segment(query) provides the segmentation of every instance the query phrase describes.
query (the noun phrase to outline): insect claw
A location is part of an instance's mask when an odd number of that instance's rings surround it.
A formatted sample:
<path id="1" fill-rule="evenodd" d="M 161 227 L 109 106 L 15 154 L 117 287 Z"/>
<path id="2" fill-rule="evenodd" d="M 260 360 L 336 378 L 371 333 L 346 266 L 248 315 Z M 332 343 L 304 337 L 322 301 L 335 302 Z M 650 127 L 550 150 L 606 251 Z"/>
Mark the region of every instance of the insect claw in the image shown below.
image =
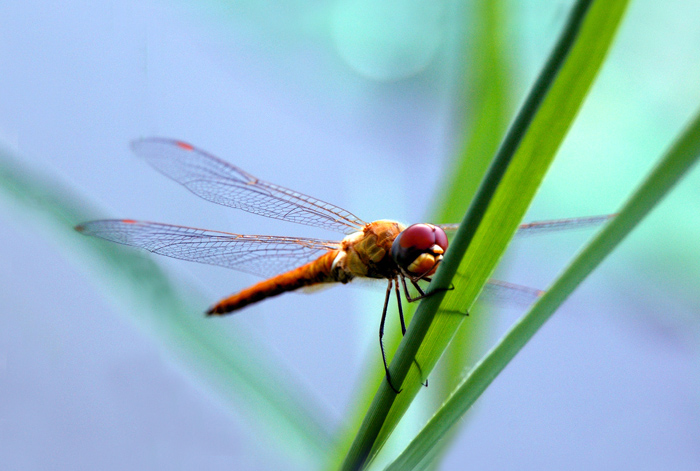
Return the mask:
<path id="1" fill-rule="evenodd" d="M 391 377 L 388 369 L 386 369 L 386 379 L 389 385 L 393 391 L 397 394 L 401 393 L 401 389 L 399 389 L 397 390 L 394 386 L 391 380 Z"/>
<path id="2" fill-rule="evenodd" d="M 446 288 L 438 288 L 428 289 L 424 296 L 426 297 L 431 296 L 439 292 L 444 291 L 451 291 L 455 289 L 455 285 L 451 283 L 450 287 Z"/>
<path id="3" fill-rule="evenodd" d="M 420 377 L 424 377 L 423 376 L 422 368 L 420 366 L 420 365 L 416 359 L 415 360 L 415 357 L 413 361 L 417 368 L 419 372 Z M 421 383 L 424 387 L 428 387 L 428 378 L 426 378 L 424 384 L 422 381 Z"/>

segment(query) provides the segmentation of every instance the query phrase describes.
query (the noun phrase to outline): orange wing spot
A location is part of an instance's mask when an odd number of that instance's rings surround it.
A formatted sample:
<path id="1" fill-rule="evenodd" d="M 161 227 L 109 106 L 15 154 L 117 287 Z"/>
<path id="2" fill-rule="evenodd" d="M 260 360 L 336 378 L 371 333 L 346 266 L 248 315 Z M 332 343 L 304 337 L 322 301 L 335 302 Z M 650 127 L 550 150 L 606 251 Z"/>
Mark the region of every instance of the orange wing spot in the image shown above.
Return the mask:
<path id="1" fill-rule="evenodd" d="M 191 151 L 195 148 L 191 145 L 187 143 L 181 141 L 177 141 L 175 144 L 182 149 L 187 151 Z"/>
<path id="2" fill-rule="evenodd" d="M 134 224 L 138 222 L 136 220 L 128 219 L 124 219 L 120 222 L 127 224 Z"/>

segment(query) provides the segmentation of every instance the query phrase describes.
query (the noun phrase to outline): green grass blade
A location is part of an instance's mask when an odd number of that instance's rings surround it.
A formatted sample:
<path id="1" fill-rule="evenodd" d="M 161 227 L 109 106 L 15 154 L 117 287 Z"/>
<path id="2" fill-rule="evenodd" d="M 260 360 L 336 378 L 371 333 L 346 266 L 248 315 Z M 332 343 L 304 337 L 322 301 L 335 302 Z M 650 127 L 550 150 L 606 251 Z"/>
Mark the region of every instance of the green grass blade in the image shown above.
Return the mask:
<path id="1" fill-rule="evenodd" d="M 47 225 L 46 237 L 58 242 L 61 248 L 70 247 L 70 259 L 81 259 L 91 266 L 104 292 L 120 305 L 129 318 L 150 331 L 153 338 L 177 356 L 187 371 L 202 379 L 239 414 L 247 412 L 260 433 L 279 438 L 278 442 L 289 446 L 288 452 L 295 454 L 302 450 L 306 456 L 318 460 L 328 450 L 330 431 L 313 398 L 305 393 L 296 381 L 275 362 L 264 360 L 265 350 L 242 331 L 234 335 L 222 332 L 216 320 L 204 318 L 202 307 L 209 305 L 203 296 L 194 294 L 185 297 L 182 292 L 188 290 L 173 284 L 155 262 L 141 252 L 80 235 L 72 228 L 77 224 L 103 215 L 52 176 L 43 175 L 19 165 L 20 159 L 0 149 L 0 192 L 10 204 L 10 208 L 20 208 L 22 216 L 30 215 Z"/>
<path id="2" fill-rule="evenodd" d="M 432 207 L 431 215 L 437 215 L 425 219 L 433 222 L 448 223 L 459 221 L 465 213 L 504 135 L 513 112 L 514 105 L 507 79 L 513 56 L 509 55 L 506 38 L 509 13 L 508 5 L 502 0 L 482 0 L 472 3 L 469 27 L 472 32 L 466 42 L 468 49 L 463 61 L 463 82 L 468 89 L 462 95 L 465 102 L 469 103 L 466 126 L 462 133 L 462 141 L 457 153 L 454 167 L 449 170 L 443 179 L 447 184 Z M 430 376 L 430 411 L 437 409 L 455 386 L 468 365 L 474 365 L 481 346 L 480 341 L 493 318 L 488 316 L 474 316 L 467 322 L 462 323 L 442 358 Z M 437 456 L 450 447 L 453 437 L 444 437 L 440 444 L 442 450 L 435 450 Z M 413 312 L 417 306 L 413 303 L 408 306 Z"/>
<path id="3" fill-rule="evenodd" d="M 507 95 L 507 59 L 504 30 L 507 23 L 504 18 L 508 12 L 504 0 L 481 0 L 464 8 L 456 7 L 455 14 L 468 21 L 470 34 L 466 35 L 466 31 L 459 31 L 460 35 L 455 41 L 454 49 L 458 51 L 463 85 L 457 94 L 470 104 L 463 117 L 461 101 L 456 104 L 454 112 L 466 120 L 455 161 L 442 179 L 446 183 L 446 189 L 440 192 L 426 221 L 437 223 L 449 223 L 459 221 L 463 216 L 505 132 L 512 113 L 513 103 Z M 381 362 L 373 362 L 368 367 L 363 388 L 356 396 L 352 411 L 346 421 L 346 427 L 338 444 L 338 449 L 347 450 L 376 391 L 376 385 L 385 376 Z M 463 360 L 474 347 L 473 339 L 481 329 L 465 324 L 460 331 L 464 333 L 463 348 L 452 349 L 451 356 L 457 359 L 448 370 L 463 371 Z M 446 395 L 456 385 L 451 381 L 443 387 L 441 377 L 458 378 L 457 374 L 438 375 L 433 374 L 430 381 L 431 391 L 441 398 L 433 407 L 438 407 Z M 395 352 L 401 337 L 400 330 L 388 330 L 385 340 L 386 352 Z M 418 303 L 404 303 L 405 318 L 409 322 Z M 398 318 L 394 308 L 387 316 L 392 319 Z M 341 465 L 339 461 L 329 467 L 336 469 Z"/>
<path id="4" fill-rule="evenodd" d="M 576 257 L 529 312 L 521 318 L 501 340 L 461 382 L 449 398 L 400 456 L 386 469 L 391 471 L 418 469 L 428 456 L 432 455 L 434 448 L 460 419 L 494 379 L 552 315 L 575 289 L 663 198 L 700 157 L 700 112 L 694 120 L 623 207 L 618 216 L 609 223 Z"/>
<path id="5" fill-rule="evenodd" d="M 472 123 L 462 132 L 463 140 L 457 156 L 455 168 L 450 170 L 443 179 L 447 184 L 445 190 L 439 192 L 439 197 L 430 214 L 437 215 L 431 222 L 450 223 L 460 220 L 465 213 L 507 128 L 508 120 L 512 114 L 512 101 L 508 95 L 507 74 L 510 64 L 505 40 L 508 21 L 508 8 L 503 0 L 482 0 L 474 3 L 471 27 L 475 30 L 468 42 L 469 50 L 465 61 L 464 82 L 469 85 L 466 101 L 470 103 L 468 120 Z M 479 337 L 486 326 L 485 322 L 471 322 L 462 324 L 439 366 L 432 374 L 430 382 L 435 398 L 442 402 L 467 364 L 475 359 Z"/>
<path id="6" fill-rule="evenodd" d="M 422 301 L 390 366 L 395 383 L 402 385 L 402 394 L 395 395 L 386 382 L 382 383 L 343 465 L 346 470 L 361 469 L 375 456 L 407 409 L 421 387 L 423 376 L 431 371 L 481 290 L 505 250 L 588 91 L 603 61 L 626 6 L 626 1 L 581 1 L 574 5 L 570 19 L 536 83 L 510 129 L 454 240 L 433 280 L 433 287 L 448 287 L 454 274 L 456 290 L 448 292 L 440 291 Z M 436 316 L 437 310 L 443 298 L 445 302 Z M 412 367 L 416 362 L 421 369 Z"/>
<path id="7" fill-rule="evenodd" d="M 493 156 L 496 152 L 513 112 L 513 101 L 507 79 L 514 57 L 508 54 L 506 37 L 510 10 L 504 0 L 482 0 L 472 3 L 469 25 L 471 32 L 466 43 L 468 50 L 463 59 L 463 82 L 468 89 L 462 94 L 464 101 L 470 104 L 465 117 L 467 125 L 461 134 L 462 140 L 456 156 L 454 168 L 449 170 L 443 179 L 447 184 L 432 207 L 432 218 L 425 218 L 433 222 L 448 223 L 460 220 L 468 209 L 469 203 L 473 198 Z M 488 316 L 476 316 L 461 324 L 439 363 L 430 375 L 430 411 L 437 409 L 455 386 L 468 365 L 474 365 L 481 346 L 480 341 L 493 318 Z M 436 457 L 443 454 L 450 446 L 456 433 L 444 438 L 440 443 L 440 450 L 434 449 Z M 408 306 L 411 311 L 415 311 L 415 303 Z"/>

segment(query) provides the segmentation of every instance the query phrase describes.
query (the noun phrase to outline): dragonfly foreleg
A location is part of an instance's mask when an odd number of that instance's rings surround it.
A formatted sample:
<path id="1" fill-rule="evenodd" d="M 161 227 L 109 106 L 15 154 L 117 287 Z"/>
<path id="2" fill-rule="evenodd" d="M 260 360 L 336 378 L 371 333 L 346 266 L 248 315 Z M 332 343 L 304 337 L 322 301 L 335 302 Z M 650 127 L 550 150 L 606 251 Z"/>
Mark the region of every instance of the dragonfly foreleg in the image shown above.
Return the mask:
<path id="1" fill-rule="evenodd" d="M 410 277 L 408 277 L 411 282 L 420 295 L 416 297 L 412 297 L 409 291 L 405 280 L 408 278 L 404 275 L 400 275 L 401 280 L 403 287 L 405 296 L 408 302 L 414 302 L 423 298 L 426 297 L 426 293 L 422 290 L 415 280 Z"/>
<path id="2" fill-rule="evenodd" d="M 431 282 L 433 279 L 425 277 L 415 279 L 411 277 L 402 274 L 400 275 L 403 286 L 406 299 L 410 302 L 414 302 L 430 296 L 440 291 L 450 291 L 454 289 L 454 286 L 452 285 L 448 288 L 442 288 L 432 289 L 426 293 L 418 284 L 417 282 L 421 280 Z M 409 291 L 405 279 L 407 278 L 410 280 L 414 288 L 418 291 L 419 295 L 415 297 L 411 296 Z"/>

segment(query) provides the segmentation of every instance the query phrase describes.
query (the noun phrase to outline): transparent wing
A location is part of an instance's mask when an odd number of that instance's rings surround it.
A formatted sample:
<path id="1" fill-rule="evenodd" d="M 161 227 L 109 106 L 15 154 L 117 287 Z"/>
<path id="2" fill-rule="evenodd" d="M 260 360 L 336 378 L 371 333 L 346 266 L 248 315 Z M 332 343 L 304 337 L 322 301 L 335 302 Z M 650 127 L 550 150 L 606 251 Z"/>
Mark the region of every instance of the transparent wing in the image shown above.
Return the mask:
<path id="1" fill-rule="evenodd" d="M 491 302 L 513 304 L 527 306 L 536 301 L 544 292 L 542 290 L 498 280 L 492 279 L 487 282 L 478 300 Z M 554 232 L 574 230 L 599 226 L 615 216 L 615 214 L 597 216 L 541 221 L 523 224 L 518 227 L 515 237 L 523 237 Z M 447 232 L 455 232 L 460 224 L 444 224 L 439 226 Z"/>
<path id="2" fill-rule="evenodd" d="M 536 301 L 540 296 L 544 294 L 544 291 L 526 286 L 493 279 L 489 279 L 478 299 L 481 301 L 487 301 L 493 303 L 523 306 L 528 306 Z"/>
<path id="3" fill-rule="evenodd" d="M 295 268 L 317 257 L 330 250 L 339 248 L 338 242 L 317 239 L 236 234 L 156 223 L 128 220 L 98 220 L 85 223 L 76 227 L 79 232 L 118 243 L 142 248 L 154 253 L 180 259 L 226 267 L 266 277 Z"/>
<path id="4" fill-rule="evenodd" d="M 615 216 L 616 214 L 605 215 L 586 217 L 539 221 L 520 225 L 514 237 L 523 237 L 554 232 L 575 230 L 599 226 Z M 447 232 L 455 232 L 460 224 L 441 224 L 440 227 Z"/>
<path id="5" fill-rule="evenodd" d="M 131 145 L 133 151 L 160 172 L 181 184 L 198 196 L 215 203 L 240 209 L 264 216 L 327 229 L 347 234 L 361 229 L 366 223 L 350 213 L 338 207 L 297 192 L 259 180 L 246 172 L 214 156 L 181 141 L 158 138 L 150 138 L 133 141 Z"/>
<path id="6" fill-rule="evenodd" d="M 596 227 L 601 225 L 616 215 L 614 213 L 609 215 L 605 215 L 586 217 L 541 221 L 523 224 L 518 227 L 515 237 L 523 237 L 554 232 L 575 230 Z"/>

